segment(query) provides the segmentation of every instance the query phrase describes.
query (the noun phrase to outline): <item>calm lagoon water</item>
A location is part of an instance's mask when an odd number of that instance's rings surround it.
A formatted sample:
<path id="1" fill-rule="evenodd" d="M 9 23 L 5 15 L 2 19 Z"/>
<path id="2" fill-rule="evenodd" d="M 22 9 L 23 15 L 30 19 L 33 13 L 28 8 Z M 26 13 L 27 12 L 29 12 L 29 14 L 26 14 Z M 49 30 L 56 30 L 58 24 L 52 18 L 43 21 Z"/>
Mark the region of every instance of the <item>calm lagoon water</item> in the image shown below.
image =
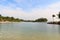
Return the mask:
<path id="1" fill-rule="evenodd" d="M 4 24 L 0 24 L 0 40 L 60 40 L 60 25 L 56 25 L 44 23 L 40 23 L 26 22 L 21 22 L 19 23 L 10 23 Z"/>

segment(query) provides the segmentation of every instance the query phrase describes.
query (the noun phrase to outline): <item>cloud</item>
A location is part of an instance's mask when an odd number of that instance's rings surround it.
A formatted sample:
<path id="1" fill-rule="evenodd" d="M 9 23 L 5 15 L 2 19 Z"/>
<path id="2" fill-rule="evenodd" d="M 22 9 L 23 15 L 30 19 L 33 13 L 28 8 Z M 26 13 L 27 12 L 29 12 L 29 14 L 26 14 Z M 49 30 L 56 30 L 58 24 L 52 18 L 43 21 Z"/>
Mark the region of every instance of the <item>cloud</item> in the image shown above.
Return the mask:
<path id="1" fill-rule="evenodd" d="M 57 4 L 57 8 L 54 3 L 53 5 L 55 6 L 53 6 L 51 5 L 53 4 L 50 5 L 43 9 L 44 8 L 38 8 L 32 9 L 32 13 L 31 11 L 29 15 L 30 17 L 28 18 L 33 19 L 35 19 L 43 17 L 48 18 L 50 22 L 52 19 L 52 14 L 56 14 L 54 15 L 58 14 L 58 13 L 60 9 L 57 9 L 60 8 Z M 54 9 L 54 7 L 55 7 L 55 8 Z"/>
<path id="2" fill-rule="evenodd" d="M 17 18 L 26 19 L 35 19 L 43 17 L 48 18 L 50 22 L 52 19 L 52 14 L 56 14 L 54 15 L 58 14 L 58 13 L 60 10 L 60 2 L 56 2 L 56 3 L 51 4 L 44 8 L 38 8 L 40 7 L 36 8 L 31 8 L 33 9 L 29 12 L 25 11 L 21 8 L 16 7 L 15 9 L 11 8 L 12 7 L 16 6 L 14 4 L 12 5 L 6 6 L 8 7 L 2 6 L 0 4 L 0 14 L 4 15 L 5 16 L 12 16 Z"/>
<path id="3" fill-rule="evenodd" d="M 52 16 L 54 13 L 57 17 L 58 12 L 59 14 L 60 8 L 60 2 L 56 2 L 56 3 L 51 4 L 44 8 L 36 8 L 32 10 L 31 14 L 32 14 L 34 19 L 44 17 L 49 19 L 50 22 L 52 20 Z M 55 18 L 56 20 L 58 19 L 56 18 Z"/>

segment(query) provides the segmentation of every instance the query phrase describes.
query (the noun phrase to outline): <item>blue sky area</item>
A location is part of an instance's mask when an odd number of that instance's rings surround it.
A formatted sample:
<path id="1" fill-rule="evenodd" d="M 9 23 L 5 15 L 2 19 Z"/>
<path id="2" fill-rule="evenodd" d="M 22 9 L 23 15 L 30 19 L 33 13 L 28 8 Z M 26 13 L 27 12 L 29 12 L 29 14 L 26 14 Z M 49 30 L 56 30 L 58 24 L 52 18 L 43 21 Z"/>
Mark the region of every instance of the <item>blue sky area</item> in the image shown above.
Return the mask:
<path id="1" fill-rule="evenodd" d="M 18 7 L 23 9 L 24 10 L 31 10 L 33 8 L 40 6 L 42 8 L 48 6 L 50 4 L 60 1 L 60 0 L 20 0 L 22 1 L 18 0 L 0 0 L 0 5 L 6 6 L 7 7 L 12 4 L 16 5 L 11 7 L 17 8 Z"/>
<path id="2" fill-rule="evenodd" d="M 50 19 L 51 15 L 54 13 L 58 13 L 59 10 L 60 12 L 60 0 L 0 0 L 0 14 L 7 16 L 11 16 L 20 18 L 25 19 L 34 19 L 42 17 L 46 17 L 46 18 Z"/>

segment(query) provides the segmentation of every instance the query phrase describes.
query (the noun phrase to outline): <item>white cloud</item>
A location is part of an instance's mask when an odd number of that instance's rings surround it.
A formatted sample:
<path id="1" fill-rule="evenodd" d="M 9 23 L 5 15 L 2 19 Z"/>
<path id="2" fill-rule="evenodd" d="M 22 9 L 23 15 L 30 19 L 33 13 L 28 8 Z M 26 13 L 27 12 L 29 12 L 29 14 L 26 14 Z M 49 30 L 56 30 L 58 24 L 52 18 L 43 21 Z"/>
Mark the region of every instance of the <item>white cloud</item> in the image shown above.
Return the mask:
<path id="1" fill-rule="evenodd" d="M 52 20 L 52 16 L 51 18 L 52 14 L 56 14 L 54 15 L 58 14 L 58 13 L 60 10 L 60 2 L 59 2 L 52 4 L 43 9 L 44 8 L 38 8 L 32 9 L 32 11 L 30 12 L 26 12 L 21 9 L 22 8 L 10 9 L 10 5 L 9 7 L 6 7 L 0 6 L 0 11 L 1 9 L 0 14 L 1 14 L 5 16 L 10 16 L 17 17 L 23 19 L 35 19 L 43 17 L 48 18 L 50 20 Z"/>
<path id="2" fill-rule="evenodd" d="M 55 14 L 57 17 L 58 12 L 59 14 L 60 8 L 60 2 L 56 2 L 58 3 L 51 4 L 45 8 L 44 9 L 42 8 L 37 8 L 32 10 L 33 17 L 34 15 L 35 17 L 36 18 L 45 17 L 49 19 L 49 21 L 52 20 L 52 14 Z M 56 18 L 55 17 L 55 19 L 56 19 Z"/>

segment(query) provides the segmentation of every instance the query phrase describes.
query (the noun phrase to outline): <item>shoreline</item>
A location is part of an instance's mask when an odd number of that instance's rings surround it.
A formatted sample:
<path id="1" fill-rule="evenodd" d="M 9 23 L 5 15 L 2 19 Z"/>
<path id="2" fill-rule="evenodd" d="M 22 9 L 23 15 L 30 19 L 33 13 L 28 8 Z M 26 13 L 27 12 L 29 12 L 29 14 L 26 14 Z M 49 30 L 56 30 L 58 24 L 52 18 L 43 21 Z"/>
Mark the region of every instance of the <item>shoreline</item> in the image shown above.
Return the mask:
<path id="1" fill-rule="evenodd" d="M 9 23 L 18 23 L 16 22 L 11 22 L 7 21 L 3 22 L 5 21 L 0 21 L 0 24 Z"/>
<path id="2" fill-rule="evenodd" d="M 11 22 L 2 22 L 4 21 L 0 22 L 0 24 L 7 23 L 13 23 Z"/>
<path id="3" fill-rule="evenodd" d="M 56 22 L 49 22 L 46 24 L 56 24 L 60 25 L 60 21 Z"/>

